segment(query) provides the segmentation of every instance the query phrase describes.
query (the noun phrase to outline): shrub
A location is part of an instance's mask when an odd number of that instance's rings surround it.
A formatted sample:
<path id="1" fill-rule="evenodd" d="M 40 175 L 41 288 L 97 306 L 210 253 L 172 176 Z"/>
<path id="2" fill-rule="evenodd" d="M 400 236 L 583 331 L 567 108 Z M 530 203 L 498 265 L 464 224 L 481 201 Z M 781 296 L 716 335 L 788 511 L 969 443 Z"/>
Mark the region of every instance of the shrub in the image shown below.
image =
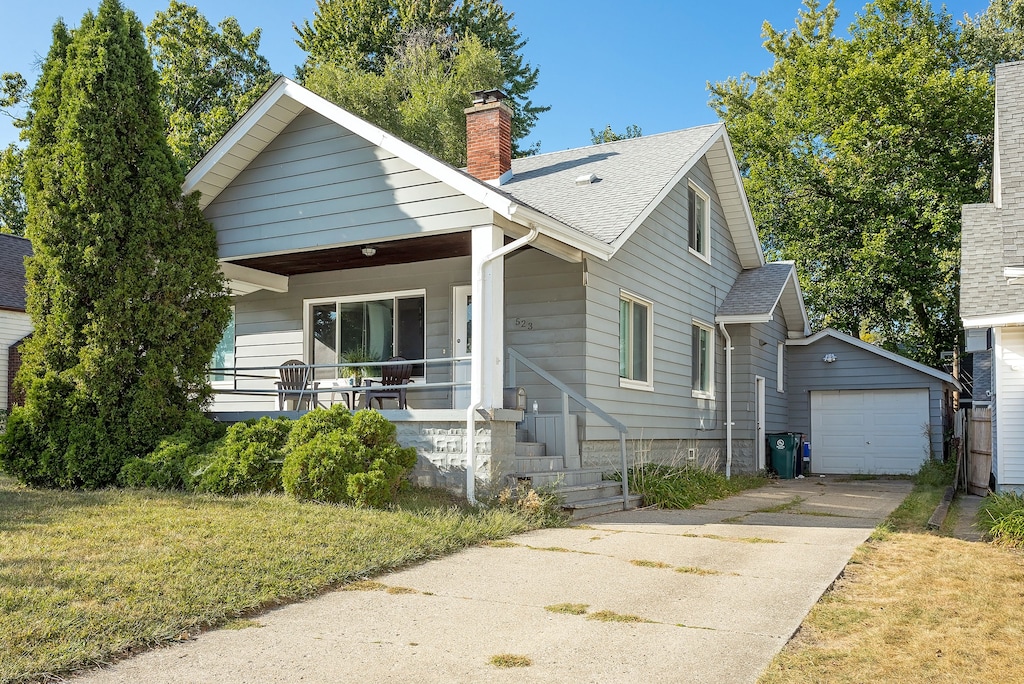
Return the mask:
<path id="1" fill-rule="evenodd" d="M 956 468 L 956 460 L 944 461 L 929 458 L 922 465 L 914 479 L 916 484 L 934 487 L 945 487 L 953 485 Z"/>
<path id="2" fill-rule="evenodd" d="M 223 424 L 213 421 L 198 413 L 190 413 L 186 418 L 184 427 L 179 431 L 160 441 L 154 451 L 144 457 L 131 459 L 122 468 L 118 476 L 118 483 L 125 487 L 146 487 L 164 490 L 184 489 L 191 485 L 188 466 L 189 459 L 205 456 L 214 442 L 224 436 L 226 428 Z"/>
<path id="3" fill-rule="evenodd" d="M 229 495 L 248 493 L 280 491 L 281 485 L 281 466 L 284 449 L 292 423 L 287 419 L 273 419 L 264 417 L 232 425 L 227 431 L 223 441 L 215 445 L 205 457 L 201 456 L 189 460 L 187 464 L 192 485 L 197 491 Z"/>
<path id="4" fill-rule="evenodd" d="M 982 503 L 979 516 L 979 526 L 986 532 L 986 537 L 998 544 L 1018 548 L 1024 548 L 1024 496 L 1010 492 L 1011 493 L 992 494 Z"/>
<path id="5" fill-rule="evenodd" d="M 415 448 L 403 448 L 396 442 L 396 427 L 375 411 L 360 411 L 353 416 L 339 410 L 332 409 L 327 411 L 312 411 L 297 422 L 302 424 L 289 440 L 282 476 L 285 491 L 301 500 L 351 503 L 357 505 L 380 507 L 395 500 L 406 473 L 416 464 Z"/>

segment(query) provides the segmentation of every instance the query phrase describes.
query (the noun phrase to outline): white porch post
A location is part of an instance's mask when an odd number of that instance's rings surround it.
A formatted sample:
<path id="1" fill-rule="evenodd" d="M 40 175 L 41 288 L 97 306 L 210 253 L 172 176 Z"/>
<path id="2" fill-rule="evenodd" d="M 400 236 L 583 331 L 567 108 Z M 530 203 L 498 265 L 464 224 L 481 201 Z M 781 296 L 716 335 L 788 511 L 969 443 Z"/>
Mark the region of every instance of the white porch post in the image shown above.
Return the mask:
<path id="1" fill-rule="evenodd" d="M 500 409 L 503 403 L 504 311 L 504 258 L 486 259 L 504 245 L 504 233 L 492 224 L 472 228 L 472 324 L 471 405 L 492 409 Z"/>

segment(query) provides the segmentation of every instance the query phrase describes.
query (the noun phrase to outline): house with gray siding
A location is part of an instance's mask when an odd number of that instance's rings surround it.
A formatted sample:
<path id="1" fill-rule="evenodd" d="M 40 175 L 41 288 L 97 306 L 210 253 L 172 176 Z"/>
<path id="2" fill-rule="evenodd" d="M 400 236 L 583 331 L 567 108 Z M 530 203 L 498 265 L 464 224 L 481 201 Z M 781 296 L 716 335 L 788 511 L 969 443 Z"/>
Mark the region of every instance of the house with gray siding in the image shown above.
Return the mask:
<path id="1" fill-rule="evenodd" d="M 766 263 L 725 128 L 719 124 L 512 160 L 509 110 L 498 91 L 480 92 L 467 112 L 468 168 L 456 169 L 282 77 L 187 176 L 184 191 L 200 193 L 200 206 L 217 231 L 221 263 L 234 297 L 234 319 L 215 361 L 216 412 L 228 420 L 276 412 L 276 368 L 289 359 L 308 364 L 316 404 L 360 400 L 342 376 L 346 354 L 359 348 L 382 362 L 396 355 L 415 363 L 406 407 L 385 406 L 384 413 L 398 425 L 400 441 L 419 450 L 418 481 L 463 489 L 471 499 L 479 487 L 503 486 L 510 476 L 536 484 L 560 482 L 568 501 L 598 507 L 616 485 L 602 484 L 602 474 L 640 459 L 675 460 L 750 472 L 766 464 L 764 434 L 792 430 L 787 343 L 811 334 L 795 269 L 790 262 Z"/>
<path id="2" fill-rule="evenodd" d="M 965 331 L 967 353 L 973 354 L 975 374 L 973 406 L 991 406 L 992 479 L 997 491 L 1010 490 L 1024 492 L 1024 61 L 996 65 L 996 119 L 991 203 L 962 207 L 961 278 L 960 313 Z"/>
<path id="3" fill-rule="evenodd" d="M 9 234 L 0 234 L 0 410 L 9 410 L 14 398 L 13 381 L 20 364 L 19 342 L 32 332 L 32 322 L 26 311 L 25 270 L 25 258 L 33 253 L 30 241 L 24 238 Z"/>

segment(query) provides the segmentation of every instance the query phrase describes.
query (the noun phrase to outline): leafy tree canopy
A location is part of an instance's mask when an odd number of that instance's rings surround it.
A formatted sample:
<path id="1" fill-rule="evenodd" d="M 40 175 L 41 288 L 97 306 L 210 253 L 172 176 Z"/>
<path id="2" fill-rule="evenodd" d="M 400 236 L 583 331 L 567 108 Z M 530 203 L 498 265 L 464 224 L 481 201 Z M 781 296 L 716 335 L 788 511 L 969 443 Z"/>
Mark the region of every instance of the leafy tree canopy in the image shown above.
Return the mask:
<path id="1" fill-rule="evenodd" d="M 972 21 L 968 20 L 962 22 L 962 34 L 966 61 L 973 67 L 994 73 L 994 68 L 997 63 L 1024 59 L 1024 3 L 1020 0 L 991 0 L 989 7 Z"/>
<path id="2" fill-rule="evenodd" d="M 24 186 L 28 210 L 26 231 L 35 253 L 27 262 L 27 307 L 36 331 L 26 344 L 19 380 L 26 389 L 26 403 L 12 412 L 0 451 L 0 465 L 31 484 L 68 487 L 97 487 L 111 484 L 126 459 L 148 453 L 161 437 L 174 431 L 210 397 L 205 369 L 231 313 L 217 261 L 214 229 L 201 216 L 196 197 L 181 197 L 182 172 L 167 144 L 156 76 L 139 21 L 116 0 L 103 0 L 97 14 L 86 13 L 79 27 L 70 33 L 60 21 L 54 26 L 54 40 L 30 99 Z"/>
<path id="3" fill-rule="evenodd" d="M 26 207 L 22 188 L 24 168 L 24 151 L 13 143 L 6 148 L 0 151 L 0 232 L 24 235 Z"/>
<path id="4" fill-rule="evenodd" d="M 623 133 L 617 133 L 613 131 L 611 125 L 607 125 L 603 130 L 597 131 L 591 127 L 590 131 L 592 144 L 599 144 L 627 139 L 637 138 L 642 136 L 641 128 L 638 125 L 632 124 L 627 126 Z"/>
<path id="5" fill-rule="evenodd" d="M 259 52 L 260 28 L 244 34 L 234 16 L 223 19 L 216 28 L 192 5 L 176 0 L 171 0 L 168 10 L 158 13 L 146 28 L 149 47 L 159 78 L 160 94 L 169 145 L 185 170 L 191 168 L 220 138 L 275 79 L 268 62 Z"/>
<path id="6" fill-rule="evenodd" d="M 466 130 L 464 109 L 471 104 L 470 93 L 500 81 L 502 76 L 500 60 L 494 51 L 486 48 L 476 36 L 467 36 L 451 60 L 445 55 L 448 47 L 438 36 L 423 31 L 406 34 L 402 48 L 386 59 L 381 73 L 365 71 L 354 64 L 342 65 L 326 63 L 310 67 L 306 72 L 306 86 L 328 99 L 456 166 L 464 166 L 466 162 Z"/>
<path id="7" fill-rule="evenodd" d="M 823 7 L 815 0 L 805 0 L 794 30 L 780 31 L 764 23 L 765 48 L 775 57 L 773 67 L 757 76 L 742 75 L 710 86 L 712 106 L 725 121 L 741 167 L 754 218 L 769 257 L 796 259 L 813 323 L 879 339 L 884 346 L 927 363 L 937 364 L 940 351 L 952 349 L 959 336 L 958 295 L 960 205 L 987 200 L 993 124 L 993 89 L 987 73 L 967 69 L 960 55 L 962 41 L 948 14 L 934 11 L 924 0 L 878 0 L 867 5 L 851 26 L 848 39 L 834 34 L 838 13 L 832 1 Z"/>
<path id="8" fill-rule="evenodd" d="M 539 114 L 550 108 L 534 105 L 529 96 L 537 85 L 539 70 L 526 62 L 522 52 L 527 42 L 513 24 L 514 14 L 505 10 L 499 0 L 318 0 L 313 20 L 294 27 L 298 36 L 297 44 L 308 53 L 305 63 L 298 68 L 298 77 L 308 86 L 308 71 L 319 66 L 330 66 L 366 74 L 383 75 L 408 49 L 411 34 L 433 36 L 441 62 L 451 68 L 468 36 L 474 36 L 486 48 L 495 52 L 500 62 L 501 79 L 483 85 L 487 88 L 501 87 L 509 97 L 507 101 L 513 108 L 512 136 L 514 155 L 534 153 L 536 148 L 525 150 L 518 145 L 532 130 Z"/>

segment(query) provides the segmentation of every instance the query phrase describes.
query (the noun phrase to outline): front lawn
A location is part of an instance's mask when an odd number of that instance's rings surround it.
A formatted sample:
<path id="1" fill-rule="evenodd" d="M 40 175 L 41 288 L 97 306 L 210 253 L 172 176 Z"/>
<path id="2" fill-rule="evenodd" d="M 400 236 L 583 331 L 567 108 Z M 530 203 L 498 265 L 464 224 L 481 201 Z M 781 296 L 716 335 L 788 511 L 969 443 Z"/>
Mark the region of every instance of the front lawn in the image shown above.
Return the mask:
<path id="1" fill-rule="evenodd" d="M 101 663 L 142 648 L 179 639 L 267 607 L 315 595 L 324 589 L 484 541 L 508 536 L 540 525 L 540 519 L 499 509 L 484 512 L 462 509 L 442 494 L 413 491 L 396 510 L 384 511 L 297 502 L 282 495 L 230 498 L 149 491 L 62 492 L 25 489 L 0 474 L 0 658 L 0 683 L 33 680 Z"/>

